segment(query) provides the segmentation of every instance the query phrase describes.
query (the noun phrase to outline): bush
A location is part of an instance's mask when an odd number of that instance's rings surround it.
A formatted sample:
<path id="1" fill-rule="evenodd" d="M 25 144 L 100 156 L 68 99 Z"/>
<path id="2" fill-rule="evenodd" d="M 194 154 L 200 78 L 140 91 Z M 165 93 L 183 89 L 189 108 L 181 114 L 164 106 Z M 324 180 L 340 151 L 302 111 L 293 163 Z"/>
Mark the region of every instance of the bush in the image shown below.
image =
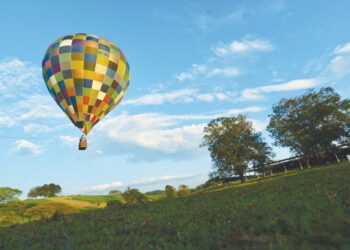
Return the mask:
<path id="1" fill-rule="evenodd" d="M 43 203 L 28 209 L 25 211 L 24 216 L 28 217 L 35 220 L 50 219 L 56 217 L 54 218 L 62 217 L 62 215 L 67 214 L 71 214 L 79 211 L 74 208 L 65 204 L 59 203 Z"/>
<path id="2" fill-rule="evenodd" d="M 20 196 L 22 193 L 22 191 L 18 189 L 7 187 L 0 187 L 0 203 L 10 202 L 11 201 L 15 201 L 19 195 Z"/>
<path id="3" fill-rule="evenodd" d="M 124 204 L 119 200 L 111 200 L 107 201 L 107 208 L 118 209 L 123 208 L 124 206 Z"/>
<path id="4" fill-rule="evenodd" d="M 171 198 L 176 196 L 176 191 L 174 187 L 170 185 L 166 185 L 165 190 L 165 191 L 167 198 Z"/>
<path id="5" fill-rule="evenodd" d="M 188 186 L 184 185 L 180 185 L 178 189 L 177 195 L 180 196 L 187 196 L 191 194 L 191 191 Z"/>
<path id="6" fill-rule="evenodd" d="M 126 203 L 129 204 L 143 203 L 148 201 L 148 200 L 147 196 L 146 196 L 137 189 L 132 189 L 128 188 L 122 195 Z"/>
<path id="7" fill-rule="evenodd" d="M 123 193 L 121 191 L 117 190 L 111 190 L 109 193 L 110 196 L 115 196 L 120 195 Z"/>

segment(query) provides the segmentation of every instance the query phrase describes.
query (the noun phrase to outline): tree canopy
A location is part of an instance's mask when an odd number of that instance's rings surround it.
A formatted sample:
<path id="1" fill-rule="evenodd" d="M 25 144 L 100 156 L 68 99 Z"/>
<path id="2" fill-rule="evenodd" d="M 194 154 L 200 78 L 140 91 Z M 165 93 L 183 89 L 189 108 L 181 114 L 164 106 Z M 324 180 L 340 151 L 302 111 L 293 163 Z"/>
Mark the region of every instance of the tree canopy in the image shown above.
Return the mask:
<path id="1" fill-rule="evenodd" d="M 275 145 L 289 147 L 292 151 L 298 155 L 304 155 L 308 158 L 313 157 L 319 157 L 319 151 L 329 152 L 333 147 L 335 142 L 343 142 L 350 139 L 350 99 L 341 100 L 340 95 L 335 92 L 331 87 L 321 89 L 317 92 L 310 90 L 302 96 L 293 98 L 283 99 L 273 106 L 273 112 L 270 116 L 270 122 L 267 129 L 275 141 Z"/>
<path id="2" fill-rule="evenodd" d="M 54 197 L 58 195 L 62 190 L 60 186 L 53 183 L 49 184 L 46 184 L 32 188 L 28 194 L 28 197 Z"/>
<path id="3" fill-rule="evenodd" d="M 182 196 L 187 196 L 191 194 L 191 191 L 187 185 L 181 184 L 183 185 L 179 185 L 177 195 L 181 197 Z"/>
<path id="4" fill-rule="evenodd" d="M 9 187 L 0 187 L 0 203 L 3 202 L 7 202 L 12 201 L 18 199 L 16 198 L 22 194 L 22 192 L 21 190 Z"/>
<path id="5" fill-rule="evenodd" d="M 109 193 L 109 195 L 114 196 L 120 195 L 123 193 L 119 190 L 111 190 Z"/>
<path id="6" fill-rule="evenodd" d="M 126 203 L 129 204 L 143 203 L 148 201 L 148 200 L 147 196 L 142 193 L 137 189 L 132 189 L 128 188 L 122 195 Z"/>
<path id="7" fill-rule="evenodd" d="M 171 198 L 176 196 L 176 190 L 173 186 L 169 185 L 166 185 L 165 188 L 165 193 L 167 197 L 167 198 Z"/>
<path id="8" fill-rule="evenodd" d="M 263 140 L 261 133 L 255 131 L 252 126 L 252 123 L 246 119 L 246 117 L 242 115 L 238 115 L 237 117 L 223 117 L 212 120 L 204 129 L 204 140 L 201 146 L 207 146 L 213 161 L 215 171 L 210 174 L 211 178 L 218 177 L 224 178 L 233 176 L 238 174 L 242 182 L 244 181 L 244 174 L 248 167 L 259 168 L 269 161 L 272 151 L 270 147 Z"/>

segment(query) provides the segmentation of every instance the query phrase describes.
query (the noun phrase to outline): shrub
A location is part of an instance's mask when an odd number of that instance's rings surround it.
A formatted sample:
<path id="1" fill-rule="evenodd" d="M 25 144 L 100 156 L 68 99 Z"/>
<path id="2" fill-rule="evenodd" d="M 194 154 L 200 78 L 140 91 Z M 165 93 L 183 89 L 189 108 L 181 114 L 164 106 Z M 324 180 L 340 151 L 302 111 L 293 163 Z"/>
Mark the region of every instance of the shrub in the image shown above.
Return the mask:
<path id="1" fill-rule="evenodd" d="M 132 189 L 128 188 L 122 195 L 126 203 L 129 204 L 143 203 L 148 201 L 148 200 L 147 196 L 146 196 L 137 189 Z"/>
<path id="2" fill-rule="evenodd" d="M 118 209 L 123 208 L 124 206 L 124 204 L 119 200 L 111 200 L 107 201 L 107 208 Z"/>
<path id="3" fill-rule="evenodd" d="M 177 195 L 180 196 L 186 196 L 190 195 L 191 191 L 188 186 L 184 185 L 180 185 L 178 189 Z"/>
<path id="4" fill-rule="evenodd" d="M 165 189 L 165 193 L 167 197 L 167 198 L 171 198 L 176 196 L 176 190 L 173 186 L 169 185 L 166 185 Z"/>
<path id="5" fill-rule="evenodd" d="M 120 195 L 123 193 L 121 191 L 117 190 L 111 190 L 109 193 L 109 195 L 114 196 Z"/>

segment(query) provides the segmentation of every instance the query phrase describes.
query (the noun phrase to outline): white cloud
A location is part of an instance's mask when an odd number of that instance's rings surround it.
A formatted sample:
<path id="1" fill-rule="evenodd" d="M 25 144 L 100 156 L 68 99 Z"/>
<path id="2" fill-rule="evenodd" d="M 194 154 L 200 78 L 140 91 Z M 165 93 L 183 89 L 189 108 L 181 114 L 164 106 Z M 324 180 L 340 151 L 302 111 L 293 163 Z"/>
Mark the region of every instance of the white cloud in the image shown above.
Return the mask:
<path id="1" fill-rule="evenodd" d="M 187 174 L 183 175 L 177 175 L 173 176 L 169 175 L 153 177 L 143 178 L 143 179 L 131 181 L 130 184 L 132 186 L 140 186 L 154 184 L 162 182 L 175 180 L 186 179 L 194 178 L 200 176 L 199 174 Z"/>
<path id="2" fill-rule="evenodd" d="M 181 73 L 174 77 L 180 81 L 189 80 L 193 80 L 199 75 L 205 74 L 207 72 L 208 68 L 206 65 L 202 64 L 193 64 L 189 70 Z"/>
<path id="3" fill-rule="evenodd" d="M 23 129 L 25 133 L 44 133 L 51 132 L 55 130 L 55 128 L 40 124 L 31 123 L 26 125 L 25 125 Z"/>
<path id="4" fill-rule="evenodd" d="M 347 44 L 337 46 L 334 51 L 335 54 L 340 54 L 349 53 L 350 51 L 350 41 L 349 43 L 345 43 Z"/>
<path id="5" fill-rule="evenodd" d="M 22 61 L 17 58 L 9 58 L 0 62 L 0 96 L 3 98 L 9 98 L 21 96 L 25 96 L 22 91 L 34 91 L 38 90 L 38 84 L 42 81 L 41 76 L 41 68 L 28 62 Z"/>
<path id="6" fill-rule="evenodd" d="M 182 151 L 197 150 L 203 135 L 203 129 L 209 120 L 219 117 L 235 115 L 240 113 L 259 112 L 264 111 L 265 108 L 256 106 L 246 107 L 247 108 L 225 110 L 208 114 L 167 115 L 158 113 L 147 113 L 131 115 L 124 114 L 102 121 L 96 129 L 97 133 L 105 134 L 110 140 L 124 144 L 132 145 L 147 149 L 169 153 L 173 153 Z"/>
<path id="7" fill-rule="evenodd" d="M 207 93 L 199 93 L 199 89 L 179 89 L 177 90 L 168 92 L 156 93 L 147 94 L 138 98 L 125 100 L 122 104 L 123 105 L 143 106 L 146 105 L 161 105 L 165 103 L 190 103 L 196 100 L 201 101 L 207 102 L 211 102 L 216 100 L 221 101 L 229 100 L 234 94 L 230 92 L 224 93 L 219 92 Z"/>
<path id="8" fill-rule="evenodd" d="M 312 88 L 316 86 L 320 83 L 318 79 L 310 78 L 312 79 L 299 79 L 290 81 L 285 83 L 273 85 L 269 85 L 253 88 L 247 88 L 242 91 L 239 98 L 235 101 L 247 101 L 263 99 L 264 95 L 263 94 L 267 93 L 285 91 L 289 91 Z"/>
<path id="9" fill-rule="evenodd" d="M 96 191 L 94 192 L 106 191 L 115 188 L 119 188 L 131 186 L 142 186 L 160 183 L 162 182 L 169 181 L 187 179 L 195 178 L 199 176 L 201 176 L 201 174 L 186 174 L 182 175 L 168 175 L 152 177 L 145 178 L 137 180 L 134 180 L 129 183 L 125 183 L 118 181 L 110 183 L 103 184 L 99 184 L 86 187 L 82 188 L 86 191 Z"/>
<path id="10" fill-rule="evenodd" d="M 42 147 L 37 144 L 31 142 L 26 140 L 16 140 L 15 143 L 14 148 L 11 150 L 15 153 L 20 154 L 31 154 L 36 155 L 41 153 L 42 151 Z"/>
<path id="11" fill-rule="evenodd" d="M 9 126 L 11 126 L 15 124 L 14 120 L 8 116 L 4 115 L 0 115 L 0 125 Z"/>
<path id="12" fill-rule="evenodd" d="M 104 184 L 101 184 L 90 186 L 83 188 L 85 191 L 103 191 L 114 188 L 123 187 L 123 183 L 118 181 L 116 181 L 116 182 Z"/>
<path id="13" fill-rule="evenodd" d="M 22 121 L 28 121 L 40 119 L 55 119 L 64 117 L 63 112 L 58 107 L 52 99 L 50 95 L 47 91 L 41 74 L 41 67 L 31 63 L 23 61 L 17 58 L 11 58 L 0 61 L 0 104 L 7 113 L 0 114 L 0 124 L 9 126 L 20 125 Z M 29 131 L 31 127 L 24 128 Z M 12 116 L 9 118 L 9 113 Z M 46 92 L 45 95 L 41 93 Z"/>
<path id="14" fill-rule="evenodd" d="M 207 73 L 207 76 L 211 77 L 215 76 L 230 77 L 236 76 L 240 74 L 240 72 L 237 68 L 233 67 L 227 67 L 225 68 L 215 68 L 211 70 Z"/>
<path id="15" fill-rule="evenodd" d="M 175 78 L 180 81 L 190 80 L 194 80 L 201 76 L 206 78 L 211 77 L 217 76 L 222 77 L 232 77 L 240 75 L 241 73 L 239 69 L 235 67 L 228 67 L 220 68 L 216 67 L 214 68 L 207 66 L 209 65 L 201 64 L 193 64 L 188 70 L 175 75 Z"/>
<path id="16" fill-rule="evenodd" d="M 332 53 L 328 53 L 320 56 L 311 60 L 310 62 L 305 65 L 304 73 L 310 73 L 310 72 L 318 74 L 320 78 L 321 78 L 329 82 L 348 76 L 350 73 L 350 42 L 336 46 Z"/>
<path id="17" fill-rule="evenodd" d="M 56 119 L 61 118 L 65 116 L 61 109 L 54 102 L 49 94 L 45 95 L 35 95 L 29 96 L 25 99 L 18 102 L 11 108 L 11 113 L 16 113 L 16 120 L 19 121 L 30 120 L 41 119 L 45 118 L 46 119 Z"/>
<path id="18" fill-rule="evenodd" d="M 67 145 L 69 146 L 76 147 L 78 146 L 79 141 L 79 137 L 70 136 L 66 135 L 60 135 L 59 137 L 61 141 L 62 142 Z"/>
<path id="19" fill-rule="evenodd" d="M 229 45 L 224 45 L 217 47 L 213 49 L 214 53 L 218 56 L 225 56 L 233 54 L 241 54 L 248 53 L 256 51 L 265 52 L 274 50 L 274 46 L 267 40 L 255 38 L 251 39 L 246 38 L 248 39 L 243 39 L 240 41 L 235 40 L 228 44 Z"/>
<path id="20" fill-rule="evenodd" d="M 253 127 L 256 131 L 261 132 L 265 130 L 268 124 L 268 122 L 266 121 L 262 121 L 254 119 L 247 119 L 252 122 Z"/>
<path id="21" fill-rule="evenodd" d="M 113 140 L 123 143 L 140 146 L 141 147 L 170 153 L 180 150 L 192 149 L 198 147 L 201 136 L 204 126 L 204 124 L 200 124 L 186 125 L 179 127 L 172 128 L 171 126 L 176 124 L 176 121 L 170 118 L 169 116 L 152 113 L 143 114 L 128 116 L 130 115 L 122 115 L 108 120 L 100 124 L 98 128 L 100 132 L 104 132 Z"/>
<path id="22" fill-rule="evenodd" d="M 210 102 L 214 101 L 215 100 L 215 96 L 212 94 L 206 93 L 208 94 L 201 94 L 197 95 L 197 99 L 201 101 Z"/>
<path id="23" fill-rule="evenodd" d="M 339 55 L 333 58 L 330 62 L 328 66 L 328 70 L 330 70 L 332 74 L 336 77 L 342 77 L 349 74 L 350 72 L 350 54 L 345 54 L 343 55 Z"/>
<path id="24" fill-rule="evenodd" d="M 193 98 L 198 91 L 197 89 L 181 89 L 170 92 L 160 93 L 153 93 L 142 96 L 138 98 L 134 99 L 125 100 L 122 105 L 132 105 L 136 106 L 147 105 L 160 105 L 166 102 L 175 103 L 188 103 L 193 101 Z"/>

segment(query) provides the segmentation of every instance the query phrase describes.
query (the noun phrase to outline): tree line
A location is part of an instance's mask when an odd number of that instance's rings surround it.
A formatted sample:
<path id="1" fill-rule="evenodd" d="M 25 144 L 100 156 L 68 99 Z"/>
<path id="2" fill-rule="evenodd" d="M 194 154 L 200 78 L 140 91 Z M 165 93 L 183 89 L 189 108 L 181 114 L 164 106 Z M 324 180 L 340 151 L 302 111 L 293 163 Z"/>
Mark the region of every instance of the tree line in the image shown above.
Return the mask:
<path id="1" fill-rule="evenodd" d="M 342 99 L 331 87 L 322 88 L 317 92 L 311 89 L 301 96 L 290 98 L 284 98 L 272 106 L 272 114 L 268 115 L 270 119 L 267 130 L 274 141 L 274 146 L 279 146 L 286 147 L 297 156 L 303 156 L 308 166 L 310 166 L 310 159 L 320 159 L 323 154 L 331 154 L 339 144 L 349 143 L 350 135 L 350 99 Z M 254 130 L 252 123 L 243 115 L 239 115 L 234 117 L 221 117 L 210 121 L 204 129 L 204 137 L 201 146 L 208 148 L 213 162 L 214 171 L 210 173 L 209 178 L 226 178 L 238 175 L 243 183 L 245 179 L 244 175 L 248 168 L 263 170 L 264 166 L 269 163 L 274 155 L 272 149 L 263 138 L 261 133 Z"/>
<path id="2" fill-rule="evenodd" d="M 58 195 L 62 190 L 60 186 L 56 184 L 52 183 L 48 184 L 46 184 L 32 188 L 29 192 L 28 195 L 29 198 L 44 197 L 54 197 Z M 24 193 L 20 190 L 16 188 L 6 187 L 0 187 L 0 203 L 2 203 L 14 201 L 18 200 L 18 197 Z"/>

